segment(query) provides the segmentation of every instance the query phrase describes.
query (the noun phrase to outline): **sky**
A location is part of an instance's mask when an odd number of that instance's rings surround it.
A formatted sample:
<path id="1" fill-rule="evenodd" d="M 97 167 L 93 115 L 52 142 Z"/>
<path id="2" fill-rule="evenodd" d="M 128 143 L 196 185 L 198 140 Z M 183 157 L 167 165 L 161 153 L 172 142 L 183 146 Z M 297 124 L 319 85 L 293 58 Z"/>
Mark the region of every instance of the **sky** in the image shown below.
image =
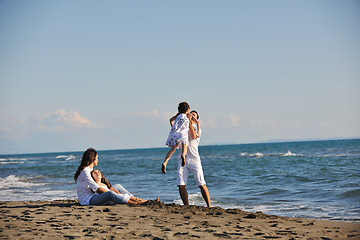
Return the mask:
<path id="1" fill-rule="evenodd" d="M 317 0 L 291 1 L 280 0 L 174 1 L 102 1 L 74 0 L 54 1 L 0 0 L 0 154 L 82 151 L 91 146 L 99 150 L 164 147 L 170 129 L 169 118 L 177 113 L 178 102 L 187 101 L 200 115 L 202 132 L 201 145 L 248 143 L 276 140 L 293 140 L 341 138 L 356 138 L 360 136 L 360 1 Z"/>

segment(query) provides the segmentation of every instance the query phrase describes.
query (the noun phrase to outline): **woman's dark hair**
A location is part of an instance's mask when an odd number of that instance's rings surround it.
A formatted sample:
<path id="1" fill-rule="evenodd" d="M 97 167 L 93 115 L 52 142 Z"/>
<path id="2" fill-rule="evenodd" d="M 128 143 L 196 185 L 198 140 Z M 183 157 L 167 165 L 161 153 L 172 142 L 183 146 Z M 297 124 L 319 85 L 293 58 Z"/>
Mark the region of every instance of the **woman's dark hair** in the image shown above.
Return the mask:
<path id="1" fill-rule="evenodd" d="M 100 171 L 101 175 L 101 183 L 103 183 L 110 189 L 112 186 L 109 181 L 105 178 L 101 172 Z M 94 169 L 91 173 L 91 175 L 94 180 L 95 182 L 95 180 L 92 173 L 97 169 Z"/>
<path id="2" fill-rule="evenodd" d="M 197 119 L 199 119 L 199 113 L 198 115 L 197 111 L 193 110 L 190 112 L 193 113 L 193 112 L 197 114 Z"/>
<path id="3" fill-rule="evenodd" d="M 74 175 L 74 179 L 76 183 L 78 177 L 83 169 L 88 166 L 95 161 L 97 154 L 96 150 L 93 148 L 88 148 L 83 154 L 80 165 L 79 166 L 75 174 Z"/>
<path id="4" fill-rule="evenodd" d="M 178 112 L 181 113 L 186 113 L 187 110 L 191 108 L 190 107 L 188 103 L 186 102 L 181 102 L 180 104 L 179 102 L 178 108 Z"/>

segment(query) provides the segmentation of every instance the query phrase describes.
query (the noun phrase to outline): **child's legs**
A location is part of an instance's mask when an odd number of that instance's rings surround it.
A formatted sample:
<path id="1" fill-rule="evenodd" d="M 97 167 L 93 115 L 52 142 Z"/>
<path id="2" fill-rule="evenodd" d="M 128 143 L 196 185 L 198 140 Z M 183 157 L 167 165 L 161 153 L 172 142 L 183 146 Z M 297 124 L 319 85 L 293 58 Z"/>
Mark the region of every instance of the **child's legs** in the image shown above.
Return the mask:
<path id="1" fill-rule="evenodd" d="M 167 154 L 163 163 L 162 164 L 162 171 L 165 175 L 166 173 L 166 169 L 167 163 L 170 159 L 173 154 L 176 150 L 177 146 L 175 144 L 174 147 L 173 145 Z"/>
<path id="2" fill-rule="evenodd" d="M 110 200 L 116 203 L 127 203 L 127 202 L 130 198 L 130 196 L 128 195 L 118 194 L 112 191 L 107 191 L 109 192 L 102 193 L 98 195 L 93 196 L 90 200 L 89 204 L 92 205 L 102 205 L 109 201 Z"/>
<path id="3" fill-rule="evenodd" d="M 132 196 L 133 195 L 120 184 L 115 184 L 113 187 L 114 189 L 124 194 L 127 194 Z"/>
<path id="4" fill-rule="evenodd" d="M 165 161 L 163 162 L 168 162 L 169 161 L 171 157 L 174 153 L 176 150 L 177 146 L 175 145 L 173 146 L 172 146 L 170 150 L 168 152 L 165 158 Z"/>
<path id="5" fill-rule="evenodd" d="M 147 200 L 141 199 L 133 196 L 132 195 L 127 203 L 130 204 L 136 204 L 134 205 L 138 204 L 141 204 L 147 202 Z"/>

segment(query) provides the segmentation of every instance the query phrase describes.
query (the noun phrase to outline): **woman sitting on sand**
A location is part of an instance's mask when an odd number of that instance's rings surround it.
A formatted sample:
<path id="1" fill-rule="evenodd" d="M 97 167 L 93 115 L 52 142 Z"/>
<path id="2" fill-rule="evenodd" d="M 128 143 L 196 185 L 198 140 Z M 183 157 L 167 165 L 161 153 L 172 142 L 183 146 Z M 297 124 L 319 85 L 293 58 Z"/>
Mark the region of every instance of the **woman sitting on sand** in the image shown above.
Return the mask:
<path id="1" fill-rule="evenodd" d="M 98 155 L 95 149 L 89 147 L 83 154 L 80 165 L 74 176 L 74 179 L 77 184 L 77 194 L 80 205 L 102 205 L 110 201 L 118 203 L 140 204 L 148 201 L 126 194 L 122 194 L 116 191 L 112 191 L 110 185 L 110 188 L 106 187 L 106 184 L 99 184 L 92 178 L 91 173 L 93 171 L 93 167 L 98 165 Z"/>

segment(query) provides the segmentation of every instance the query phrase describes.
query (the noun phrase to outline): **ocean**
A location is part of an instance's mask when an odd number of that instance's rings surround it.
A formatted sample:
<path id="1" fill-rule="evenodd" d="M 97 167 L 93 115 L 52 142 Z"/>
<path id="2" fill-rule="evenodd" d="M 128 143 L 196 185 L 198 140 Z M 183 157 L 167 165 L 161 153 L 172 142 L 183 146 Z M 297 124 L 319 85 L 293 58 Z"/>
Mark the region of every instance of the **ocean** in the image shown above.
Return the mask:
<path id="1" fill-rule="evenodd" d="M 315 141 L 203 146 L 199 147 L 206 182 L 209 189 L 213 206 L 228 208 L 237 208 L 251 212 L 261 211 L 267 214 L 293 217 L 360 222 L 360 139 L 349 140 Z M 76 199 L 76 187 L 73 176 L 80 162 L 83 151 L 79 152 L 44 153 L 34 154 L 0 155 L 0 201 L 10 201 Z M 146 199 L 154 199 L 158 197 L 166 203 L 175 203 L 182 204 L 176 184 L 177 152 L 169 162 L 166 175 L 161 173 L 161 164 L 169 148 L 152 148 L 150 149 L 113 150 L 98 151 L 99 157 L 98 168 L 112 184 L 121 184 L 135 196 Z M 189 195 L 190 204 L 206 206 L 192 176 L 190 174 L 187 187 Z"/>

